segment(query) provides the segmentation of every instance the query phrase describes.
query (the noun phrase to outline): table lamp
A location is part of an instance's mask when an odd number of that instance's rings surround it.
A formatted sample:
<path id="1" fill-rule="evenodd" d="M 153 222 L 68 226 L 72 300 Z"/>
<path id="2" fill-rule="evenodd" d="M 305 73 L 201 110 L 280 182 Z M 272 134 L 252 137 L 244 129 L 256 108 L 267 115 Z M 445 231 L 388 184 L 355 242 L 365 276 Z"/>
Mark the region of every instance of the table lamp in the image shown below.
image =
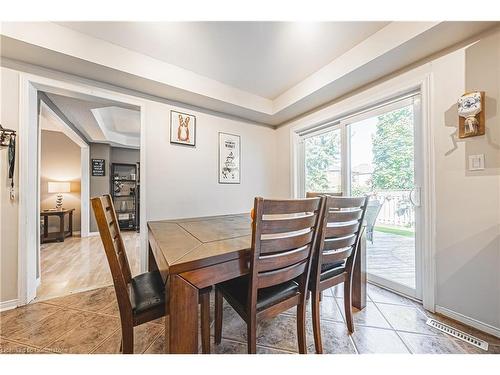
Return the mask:
<path id="1" fill-rule="evenodd" d="M 48 182 L 48 192 L 51 193 L 57 193 L 56 205 L 56 209 L 62 209 L 63 199 L 62 193 L 68 193 L 71 191 L 70 188 L 70 182 Z"/>

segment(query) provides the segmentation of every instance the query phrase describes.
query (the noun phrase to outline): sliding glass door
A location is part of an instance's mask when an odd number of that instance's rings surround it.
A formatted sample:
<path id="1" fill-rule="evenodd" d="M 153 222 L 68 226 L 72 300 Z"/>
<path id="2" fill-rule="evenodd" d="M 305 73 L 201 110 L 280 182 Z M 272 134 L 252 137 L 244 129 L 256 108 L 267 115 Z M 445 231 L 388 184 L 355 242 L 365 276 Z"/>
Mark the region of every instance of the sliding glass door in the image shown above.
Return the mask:
<path id="1" fill-rule="evenodd" d="M 416 121 L 415 106 L 419 103 L 416 97 L 389 104 L 342 121 L 347 135 L 348 149 L 347 162 L 348 187 L 347 192 L 352 196 L 366 195 L 370 197 L 366 215 L 367 259 L 368 279 L 381 285 L 414 297 L 419 297 L 417 257 L 417 226 L 419 181 L 415 160 Z"/>
<path id="2" fill-rule="evenodd" d="M 366 215 L 367 258 L 368 280 L 411 297 L 420 298 L 420 251 L 419 247 L 420 229 L 420 198 L 421 164 L 415 150 L 419 149 L 419 95 L 413 95 L 363 112 L 343 119 L 317 134 L 313 133 L 303 136 L 302 146 L 305 169 L 303 183 L 304 191 L 342 192 L 350 196 L 368 195 L 370 199 Z"/>

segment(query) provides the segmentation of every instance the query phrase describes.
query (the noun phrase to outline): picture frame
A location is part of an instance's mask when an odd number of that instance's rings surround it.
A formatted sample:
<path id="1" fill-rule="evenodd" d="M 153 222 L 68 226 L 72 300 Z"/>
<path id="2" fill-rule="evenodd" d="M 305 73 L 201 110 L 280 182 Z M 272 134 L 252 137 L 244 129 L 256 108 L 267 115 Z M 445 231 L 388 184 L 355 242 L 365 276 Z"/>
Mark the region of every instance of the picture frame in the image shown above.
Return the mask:
<path id="1" fill-rule="evenodd" d="M 105 172 L 106 168 L 105 159 L 93 159 L 91 160 L 92 170 L 92 176 L 95 177 L 103 177 L 107 174 Z"/>
<path id="2" fill-rule="evenodd" d="M 170 143 L 194 147 L 196 146 L 196 117 L 193 115 L 173 110 L 170 110 Z"/>
<path id="3" fill-rule="evenodd" d="M 222 132 L 219 132 L 218 163 L 218 180 L 219 184 L 241 184 L 241 136 Z"/>

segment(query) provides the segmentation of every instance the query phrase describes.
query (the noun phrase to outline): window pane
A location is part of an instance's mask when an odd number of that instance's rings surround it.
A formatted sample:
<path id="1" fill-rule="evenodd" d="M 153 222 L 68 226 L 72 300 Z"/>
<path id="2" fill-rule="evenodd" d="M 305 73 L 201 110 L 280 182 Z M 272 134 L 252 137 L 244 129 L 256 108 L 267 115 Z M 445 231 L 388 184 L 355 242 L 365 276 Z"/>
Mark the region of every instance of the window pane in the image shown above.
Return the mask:
<path id="1" fill-rule="evenodd" d="M 319 135 L 307 138 L 304 141 L 305 171 L 305 192 L 341 192 L 341 141 L 340 130 L 336 129 Z"/>
<path id="2" fill-rule="evenodd" d="M 350 158 L 351 195 L 357 196 L 376 193 L 382 191 L 395 191 L 412 190 L 414 186 L 414 173 L 413 106 L 411 105 L 354 123 L 349 126 L 351 160 Z"/>

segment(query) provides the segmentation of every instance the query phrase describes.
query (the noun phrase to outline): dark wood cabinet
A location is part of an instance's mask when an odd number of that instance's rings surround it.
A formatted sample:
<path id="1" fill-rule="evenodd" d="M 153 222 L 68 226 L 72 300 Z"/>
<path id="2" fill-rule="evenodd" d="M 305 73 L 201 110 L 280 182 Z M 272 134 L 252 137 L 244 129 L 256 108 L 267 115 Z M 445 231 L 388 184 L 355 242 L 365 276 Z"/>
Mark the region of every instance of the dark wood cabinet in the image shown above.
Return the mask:
<path id="1" fill-rule="evenodd" d="M 139 230 L 139 191 L 140 187 L 139 178 L 139 164 L 112 163 L 110 176 L 111 180 L 110 190 L 117 216 L 120 229 L 125 230 Z"/>

